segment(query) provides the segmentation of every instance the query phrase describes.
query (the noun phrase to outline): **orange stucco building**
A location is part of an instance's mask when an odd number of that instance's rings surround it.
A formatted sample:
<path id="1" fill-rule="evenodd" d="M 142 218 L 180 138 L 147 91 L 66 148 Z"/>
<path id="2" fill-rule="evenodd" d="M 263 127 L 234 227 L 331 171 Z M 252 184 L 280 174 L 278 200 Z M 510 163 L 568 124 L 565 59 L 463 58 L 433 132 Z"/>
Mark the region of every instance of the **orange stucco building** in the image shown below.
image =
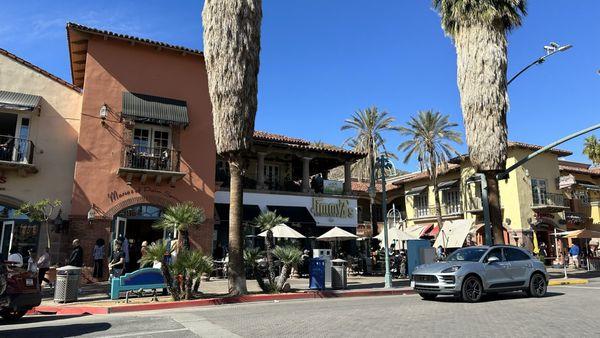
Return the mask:
<path id="1" fill-rule="evenodd" d="M 67 28 L 73 83 L 83 88 L 82 111 L 75 169 L 69 237 L 81 239 L 87 264 L 91 264 L 91 251 L 98 238 L 108 242 L 120 236 L 127 238 L 133 251 L 145 240 L 149 242 L 172 235 L 155 230 L 151 226 L 165 207 L 178 202 L 191 201 L 205 210 L 207 221 L 190 232 L 192 245 L 210 254 L 212 237 L 213 221 L 215 150 L 210 103 L 203 54 L 199 51 L 99 30 L 69 23 Z M 130 262 L 136 258 L 132 251 Z"/>

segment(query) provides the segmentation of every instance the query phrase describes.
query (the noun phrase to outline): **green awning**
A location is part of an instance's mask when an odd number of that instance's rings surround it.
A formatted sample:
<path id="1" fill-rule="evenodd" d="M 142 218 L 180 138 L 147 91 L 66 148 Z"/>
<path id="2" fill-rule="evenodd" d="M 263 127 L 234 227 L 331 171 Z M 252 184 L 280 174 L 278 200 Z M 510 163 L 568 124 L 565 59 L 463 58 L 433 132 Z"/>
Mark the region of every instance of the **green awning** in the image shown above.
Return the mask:
<path id="1" fill-rule="evenodd" d="M 189 120 L 186 101 L 135 93 L 123 92 L 123 108 L 122 115 L 133 119 L 137 121 L 164 124 L 168 124 L 189 125 Z"/>
<path id="2" fill-rule="evenodd" d="M 40 96 L 28 94 L 20 93 L 5 91 L 0 91 L 0 109 L 4 109 L 26 111 L 32 111 L 39 107 L 41 98 Z"/>
<path id="3" fill-rule="evenodd" d="M 421 194 L 427 187 L 427 185 L 422 185 L 424 186 L 420 186 L 414 187 L 408 190 L 405 194 L 406 196 L 417 195 Z"/>
<path id="4" fill-rule="evenodd" d="M 442 182 L 438 184 L 438 189 L 441 190 L 448 190 L 457 186 L 458 182 L 458 180 L 452 180 L 448 181 Z"/>

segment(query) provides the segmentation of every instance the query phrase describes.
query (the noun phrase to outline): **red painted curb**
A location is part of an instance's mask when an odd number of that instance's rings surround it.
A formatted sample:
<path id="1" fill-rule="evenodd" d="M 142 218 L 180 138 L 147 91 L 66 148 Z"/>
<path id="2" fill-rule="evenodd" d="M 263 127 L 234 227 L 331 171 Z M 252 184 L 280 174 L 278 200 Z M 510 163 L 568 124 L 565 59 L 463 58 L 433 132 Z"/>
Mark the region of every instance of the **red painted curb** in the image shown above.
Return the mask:
<path id="1" fill-rule="evenodd" d="M 39 306 L 30 311 L 29 314 L 48 314 L 71 315 L 104 314 L 131 312 L 180 308 L 242 303 L 283 300 L 306 299 L 340 298 L 353 297 L 377 296 L 400 295 L 408 295 L 416 293 L 410 289 L 404 289 L 402 290 L 367 290 L 345 291 L 340 292 L 336 291 L 308 291 L 295 293 L 273 294 L 258 294 L 233 297 L 214 298 L 185 301 L 141 304 L 121 305 L 109 307 L 95 306 L 71 306 L 67 305 L 47 306 Z"/>

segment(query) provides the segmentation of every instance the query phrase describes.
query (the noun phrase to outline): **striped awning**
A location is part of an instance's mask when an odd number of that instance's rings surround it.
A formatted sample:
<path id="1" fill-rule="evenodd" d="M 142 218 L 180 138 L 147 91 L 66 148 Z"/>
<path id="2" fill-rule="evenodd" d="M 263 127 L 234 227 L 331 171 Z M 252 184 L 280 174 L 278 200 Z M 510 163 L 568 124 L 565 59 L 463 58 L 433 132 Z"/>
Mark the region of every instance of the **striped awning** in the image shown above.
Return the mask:
<path id="1" fill-rule="evenodd" d="M 438 189 L 441 190 L 448 190 L 457 186 L 458 184 L 458 180 L 452 180 L 448 181 L 442 182 L 438 184 Z"/>
<path id="2" fill-rule="evenodd" d="M 142 94 L 137 93 L 123 92 L 123 116 L 131 118 L 137 121 L 158 123 L 161 124 L 170 124 L 189 125 L 189 120 L 186 102 L 179 100 Z"/>
<path id="3" fill-rule="evenodd" d="M 41 98 L 42 97 L 34 95 L 21 93 L 5 91 L 0 91 L 0 108 L 3 109 L 15 110 L 24 111 L 32 111 L 39 107 Z"/>
<path id="4" fill-rule="evenodd" d="M 414 187 L 406 191 L 405 195 L 407 196 L 418 195 L 422 193 L 427 187 L 427 185 L 422 185 L 424 186 L 420 186 Z"/>

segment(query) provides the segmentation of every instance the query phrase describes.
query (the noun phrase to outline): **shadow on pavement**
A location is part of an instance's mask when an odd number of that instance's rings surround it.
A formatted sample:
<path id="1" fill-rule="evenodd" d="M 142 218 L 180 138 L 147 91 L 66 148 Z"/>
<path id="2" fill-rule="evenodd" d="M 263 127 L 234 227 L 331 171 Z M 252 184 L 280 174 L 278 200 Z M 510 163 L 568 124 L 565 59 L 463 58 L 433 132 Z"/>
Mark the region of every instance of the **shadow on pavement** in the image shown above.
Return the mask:
<path id="1" fill-rule="evenodd" d="M 29 324 L 42 322 L 49 321 L 61 320 L 79 317 L 85 316 L 83 315 L 29 315 L 31 316 L 26 316 L 16 321 L 0 321 L 4 326 L 18 324 Z"/>
<path id="2" fill-rule="evenodd" d="M 525 299 L 530 298 L 525 293 L 521 292 L 508 292 L 506 293 L 492 294 L 488 294 L 483 297 L 479 303 L 483 303 L 490 302 L 507 300 L 516 299 Z M 447 296 L 438 296 L 438 297 L 430 302 L 459 303 L 463 302 L 457 297 Z M 544 298 L 548 298 L 560 296 L 564 296 L 564 293 L 556 292 L 547 292 Z"/>
<path id="3" fill-rule="evenodd" d="M 31 328 L 22 328 L 11 330 L 6 330 L 2 332 L 1 337 L 33 337 L 37 338 L 48 337 L 66 337 L 84 335 L 108 330 L 112 325 L 108 323 L 90 323 L 88 324 L 70 324 L 66 325 L 50 326 Z"/>

